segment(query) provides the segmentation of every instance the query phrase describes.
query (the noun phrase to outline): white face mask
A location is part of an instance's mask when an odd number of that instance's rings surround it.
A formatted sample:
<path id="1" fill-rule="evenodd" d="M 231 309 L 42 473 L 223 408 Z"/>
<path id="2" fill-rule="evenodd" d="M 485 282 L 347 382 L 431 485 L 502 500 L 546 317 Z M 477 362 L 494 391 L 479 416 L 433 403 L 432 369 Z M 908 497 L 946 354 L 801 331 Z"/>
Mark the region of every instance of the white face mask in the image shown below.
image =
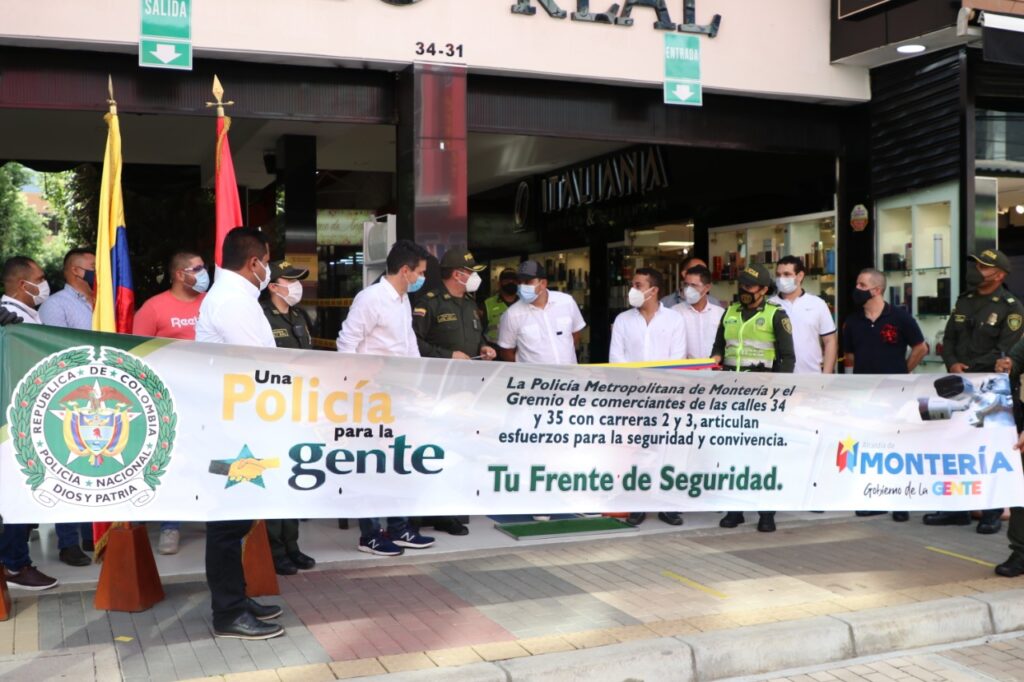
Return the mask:
<path id="1" fill-rule="evenodd" d="M 776 277 L 776 286 L 779 292 L 783 294 L 789 294 L 797 290 L 797 285 L 795 277 Z"/>
<path id="2" fill-rule="evenodd" d="M 472 272 L 464 283 L 467 293 L 475 293 L 479 288 L 482 282 L 480 275 L 476 272 Z"/>
<path id="3" fill-rule="evenodd" d="M 28 293 L 32 298 L 34 306 L 38 307 L 50 297 L 50 289 L 48 281 L 44 280 L 38 284 L 26 281 L 22 283 L 35 287 L 39 293 L 34 294 Z"/>
<path id="4" fill-rule="evenodd" d="M 293 307 L 299 304 L 302 298 L 303 292 L 302 284 L 298 281 L 292 281 L 285 285 L 288 292 L 284 295 L 273 292 L 281 298 L 289 307 Z"/>
<path id="5" fill-rule="evenodd" d="M 635 288 L 631 288 L 628 293 L 628 302 L 632 307 L 637 308 L 641 307 L 647 300 L 646 292 Z"/>
<path id="6" fill-rule="evenodd" d="M 700 301 L 703 295 L 696 287 L 687 285 L 684 289 L 683 293 L 684 299 L 688 304 L 693 305 Z"/>
<path id="7" fill-rule="evenodd" d="M 261 261 L 259 263 L 263 269 L 263 275 L 258 286 L 260 291 L 264 291 L 270 282 L 270 273 L 269 266 Z"/>

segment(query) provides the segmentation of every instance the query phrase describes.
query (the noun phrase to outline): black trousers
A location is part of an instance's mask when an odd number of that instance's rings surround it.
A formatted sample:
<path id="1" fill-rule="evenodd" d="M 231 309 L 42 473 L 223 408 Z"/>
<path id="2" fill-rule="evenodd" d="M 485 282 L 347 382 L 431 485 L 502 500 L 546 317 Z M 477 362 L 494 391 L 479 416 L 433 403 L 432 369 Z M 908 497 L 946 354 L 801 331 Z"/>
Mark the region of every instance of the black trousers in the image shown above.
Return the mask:
<path id="1" fill-rule="evenodd" d="M 295 519 L 278 519 L 266 521 L 269 542 L 273 558 L 278 559 L 285 558 L 289 555 L 299 552 L 298 540 L 299 536 L 299 521 Z"/>
<path id="2" fill-rule="evenodd" d="M 207 523 L 206 550 L 205 559 L 207 581 L 211 594 L 214 627 L 226 626 L 246 611 L 245 577 L 242 562 L 242 540 L 254 523 L 250 520 L 243 521 L 220 521 Z"/>

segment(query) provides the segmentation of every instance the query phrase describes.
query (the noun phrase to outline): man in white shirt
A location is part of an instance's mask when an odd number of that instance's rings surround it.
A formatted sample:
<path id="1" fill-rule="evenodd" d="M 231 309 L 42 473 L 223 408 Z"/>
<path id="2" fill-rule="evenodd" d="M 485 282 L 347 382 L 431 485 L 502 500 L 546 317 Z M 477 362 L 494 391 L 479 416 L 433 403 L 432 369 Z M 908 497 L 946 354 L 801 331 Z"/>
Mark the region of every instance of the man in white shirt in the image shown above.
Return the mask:
<path id="1" fill-rule="evenodd" d="M 684 301 L 671 309 L 683 316 L 686 339 L 686 358 L 692 359 L 710 358 L 720 321 L 726 310 L 710 301 L 710 294 L 712 277 L 709 269 L 703 265 L 696 265 L 687 270 L 684 275 L 682 294 Z"/>
<path id="2" fill-rule="evenodd" d="M 50 289 L 44 273 L 35 261 L 26 257 L 12 257 L 5 262 L 2 275 L 5 293 L 0 300 L 0 306 L 19 317 L 23 323 L 42 324 L 37 308 L 49 297 Z"/>
<path id="3" fill-rule="evenodd" d="M 498 336 L 499 356 L 503 361 L 542 364 L 577 364 L 576 352 L 580 331 L 586 326 L 575 300 L 567 294 L 548 290 L 547 272 L 539 262 L 530 260 L 521 263 L 517 271 L 519 282 L 519 298 L 501 317 Z"/>
<path id="4" fill-rule="evenodd" d="M 0 326 L 19 323 L 40 324 L 37 308 L 48 295 L 49 289 L 43 272 L 33 260 L 26 257 L 14 257 L 5 261 L 1 277 L 6 293 L 0 300 Z M 29 550 L 29 537 L 31 526 L 27 524 L 5 524 L 0 532 L 0 574 L 8 583 L 27 590 L 39 591 L 55 587 L 59 580 L 42 573 L 32 563 Z"/>
<path id="5" fill-rule="evenodd" d="M 682 262 L 679 272 L 679 286 L 675 292 L 662 298 L 662 304 L 671 309 L 685 302 L 684 292 L 686 284 L 685 277 L 688 271 L 695 267 L 699 267 L 708 268 L 707 263 L 702 259 L 694 256 L 686 259 Z M 707 298 L 710 303 L 715 306 L 725 308 L 719 300 L 708 292 Z"/>
<path id="6" fill-rule="evenodd" d="M 776 266 L 776 282 L 777 294 L 770 298 L 769 302 L 779 305 L 786 311 L 792 323 L 794 346 L 796 359 L 794 373 L 833 373 L 837 356 L 837 339 L 835 321 L 826 303 L 819 297 L 805 292 L 802 286 L 805 275 L 805 266 L 799 257 L 789 255 L 780 259 Z"/>
<path id="7" fill-rule="evenodd" d="M 224 238 L 222 264 L 217 270 L 215 282 L 200 306 L 195 338 L 197 342 L 218 343 L 269 348 L 277 348 L 271 328 L 258 301 L 258 296 L 270 281 L 269 248 L 266 238 L 259 230 L 239 226 L 231 231 Z M 265 622 L 281 615 L 282 610 L 279 606 L 262 605 L 247 597 L 245 591 L 245 578 L 242 563 L 242 541 L 253 525 L 252 520 L 208 521 L 205 559 L 207 580 L 212 599 L 214 636 L 254 640 L 267 639 L 281 635 L 285 632 L 281 625 Z"/>
<path id="8" fill-rule="evenodd" d="M 637 268 L 627 300 L 631 308 L 619 314 L 613 324 L 608 362 L 615 363 L 653 361 L 683 359 L 686 355 L 686 340 L 683 317 L 659 303 L 658 297 L 664 281 L 660 272 L 652 268 Z"/>
<path id="9" fill-rule="evenodd" d="M 423 287 L 429 253 L 421 246 L 409 240 L 397 240 L 387 256 L 387 273 L 376 283 L 359 292 L 353 302 L 339 332 L 336 347 L 339 352 L 421 358 L 412 322 L 412 311 L 408 295 L 418 291 Z M 421 549 L 434 545 L 434 538 L 420 535 L 417 528 L 410 525 L 406 517 L 388 517 L 387 531 L 383 530 L 379 518 L 359 519 L 361 537 L 357 550 L 381 556 L 396 556 L 404 553 L 404 548 Z"/>
<path id="10" fill-rule="evenodd" d="M 651 268 L 638 268 L 635 272 L 627 299 L 630 309 L 619 314 L 613 323 L 612 338 L 609 353 L 609 362 L 613 363 L 653 361 L 683 359 L 686 355 L 686 340 L 683 317 L 661 304 L 658 297 L 664 285 L 664 278 L 658 270 Z M 671 525 L 681 525 L 683 521 L 680 512 L 658 512 L 659 519 Z M 646 518 L 646 512 L 631 512 L 626 522 L 635 526 L 641 524 Z"/>

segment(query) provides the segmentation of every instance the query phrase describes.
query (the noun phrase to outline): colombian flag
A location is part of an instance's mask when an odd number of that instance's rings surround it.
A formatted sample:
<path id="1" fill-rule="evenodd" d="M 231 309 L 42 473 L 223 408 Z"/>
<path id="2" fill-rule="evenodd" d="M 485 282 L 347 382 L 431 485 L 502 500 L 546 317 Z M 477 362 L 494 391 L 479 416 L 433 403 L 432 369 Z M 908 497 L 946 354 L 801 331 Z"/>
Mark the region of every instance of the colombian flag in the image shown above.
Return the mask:
<path id="1" fill-rule="evenodd" d="M 227 233 L 243 224 L 238 191 L 228 137 L 231 121 L 230 117 L 219 116 L 217 120 L 217 134 L 215 158 L 215 205 L 216 212 L 215 262 L 218 267 L 222 264 L 222 246 Z"/>
<path id="2" fill-rule="evenodd" d="M 135 308 L 121 185 L 122 163 L 118 115 L 109 112 L 105 117 L 108 125 L 108 133 L 100 193 L 96 261 L 95 307 L 93 313 L 93 330 L 106 332 L 131 333 Z"/>
<path id="3" fill-rule="evenodd" d="M 112 111 L 104 116 L 108 126 L 108 131 L 99 202 L 98 233 L 96 247 L 95 304 L 93 312 L 93 330 L 131 334 L 135 309 L 133 285 L 128 251 L 126 227 L 121 186 L 122 162 L 118 115 Z M 93 523 L 93 530 L 96 560 L 101 562 L 107 541 L 107 533 L 112 523 Z"/>

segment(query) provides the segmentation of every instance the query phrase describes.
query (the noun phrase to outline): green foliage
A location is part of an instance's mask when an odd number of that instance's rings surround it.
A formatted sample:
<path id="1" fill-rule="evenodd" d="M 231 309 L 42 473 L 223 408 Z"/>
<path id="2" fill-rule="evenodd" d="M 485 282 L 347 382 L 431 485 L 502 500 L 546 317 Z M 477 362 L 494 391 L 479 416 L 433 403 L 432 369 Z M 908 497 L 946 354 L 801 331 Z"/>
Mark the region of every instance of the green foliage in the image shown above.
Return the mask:
<path id="1" fill-rule="evenodd" d="M 63 257 L 63 242 L 48 230 L 42 218 L 30 208 L 21 192 L 21 188 L 33 179 L 29 170 L 19 164 L 11 162 L 0 167 L 0 262 L 14 256 L 26 256 L 34 259 L 45 269 L 53 260 L 55 253 L 58 260 Z"/>

